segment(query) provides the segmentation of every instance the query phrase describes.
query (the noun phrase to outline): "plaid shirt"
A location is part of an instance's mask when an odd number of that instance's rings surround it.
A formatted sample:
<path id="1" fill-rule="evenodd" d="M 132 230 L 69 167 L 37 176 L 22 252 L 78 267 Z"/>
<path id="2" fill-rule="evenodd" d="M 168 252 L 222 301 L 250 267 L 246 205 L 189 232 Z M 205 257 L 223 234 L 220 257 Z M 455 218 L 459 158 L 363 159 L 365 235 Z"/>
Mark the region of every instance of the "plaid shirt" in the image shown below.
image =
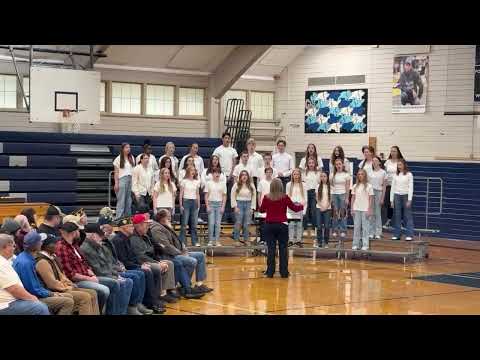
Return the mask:
<path id="1" fill-rule="evenodd" d="M 61 262 L 65 275 L 72 281 L 75 274 L 78 274 L 86 276 L 90 276 L 88 271 L 91 270 L 87 262 L 81 253 L 78 246 L 70 244 L 62 238 L 61 240 L 57 242 L 56 247 L 55 254 L 57 255 L 57 259 Z"/>

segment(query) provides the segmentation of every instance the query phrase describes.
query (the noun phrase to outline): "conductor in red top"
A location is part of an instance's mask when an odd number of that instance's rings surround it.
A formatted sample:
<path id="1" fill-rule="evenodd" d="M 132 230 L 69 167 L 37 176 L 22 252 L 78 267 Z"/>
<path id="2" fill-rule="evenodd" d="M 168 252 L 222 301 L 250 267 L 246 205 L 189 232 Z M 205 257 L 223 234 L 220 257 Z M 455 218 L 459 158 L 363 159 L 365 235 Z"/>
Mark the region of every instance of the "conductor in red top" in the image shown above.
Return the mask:
<path id="1" fill-rule="evenodd" d="M 264 197 L 259 212 L 266 213 L 265 224 L 265 239 L 267 243 L 268 250 L 267 255 L 267 267 L 266 276 L 271 279 L 275 272 L 276 241 L 278 240 L 280 264 L 280 273 L 282 278 L 288 278 L 289 274 L 288 269 L 288 249 L 287 251 L 288 238 L 287 207 L 296 212 L 303 210 L 303 204 L 295 205 L 292 201 L 283 191 L 283 183 L 277 178 L 272 180 L 270 187 L 270 193 Z"/>

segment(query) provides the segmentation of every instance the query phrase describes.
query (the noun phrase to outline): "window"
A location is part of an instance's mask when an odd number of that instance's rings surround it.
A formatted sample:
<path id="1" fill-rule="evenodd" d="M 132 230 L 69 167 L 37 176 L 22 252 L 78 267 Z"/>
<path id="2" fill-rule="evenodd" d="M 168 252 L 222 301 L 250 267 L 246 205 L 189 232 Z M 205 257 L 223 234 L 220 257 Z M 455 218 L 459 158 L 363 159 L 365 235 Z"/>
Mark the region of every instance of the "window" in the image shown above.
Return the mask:
<path id="1" fill-rule="evenodd" d="M 147 85 L 146 90 L 146 115 L 165 115 L 174 116 L 174 93 L 175 87 L 173 86 L 151 85 Z M 203 113 L 203 107 L 202 110 Z"/>
<path id="2" fill-rule="evenodd" d="M 225 95 L 223 99 L 224 99 L 223 105 L 224 109 L 226 109 L 227 101 L 230 99 L 240 99 L 244 100 L 244 110 L 248 109 L 247 108 L 247 100 L 246 102 L 247 96 L 247 92 L 243 90 L 229 90 Z"/>
<path id="3" fill-rule="evenodd" d="M 124 83 L 112 82 L 112 113 L 137 114 L 141 113 L 141 84 Z"/>
<path id="4" fill-rule="evenodd" d="M 252 118 L 255 119 L 269 120 L 273 120 L 274 108 L 274 93 L 257 92 L 251 91 L 251 98 L 250 105 L 252 112 Z"/>
<path id="5" fill-rule="evenodd" d="M 100 112 L 105 112 L 105 108 L 106 92 L 106 84 L 105 82 L 101 82 L 100 85 L 100 95 L 99 93 L 100 101 Z"/>
<path id="6" fill-rule="evenodd" d="M 179 115 L 204 116 L 204 89 L 186 88 L 180 88 L 179 93 Z"/>
<path id="7" fill-rule="evenodd" d="M 29 98 L 30 92 L 29 81 L 29 77 L 23 77 L 23 87 L 27 101 L 28 103 L 30 100 L 30 96 Z M 21 93 L 21 91 L 19 88 L 20 95 L 22 102 L 22 107 L 25 108 L 27 107 L 25 102 L 25 98 L 24 100 L 23 97 Z"/>
<path id="8" fill-rule="evenodd" d="M 17 79 L 15 75 L 0 75 L 0 108 L 9 108 L 13 109 L 17 108 Z"/>

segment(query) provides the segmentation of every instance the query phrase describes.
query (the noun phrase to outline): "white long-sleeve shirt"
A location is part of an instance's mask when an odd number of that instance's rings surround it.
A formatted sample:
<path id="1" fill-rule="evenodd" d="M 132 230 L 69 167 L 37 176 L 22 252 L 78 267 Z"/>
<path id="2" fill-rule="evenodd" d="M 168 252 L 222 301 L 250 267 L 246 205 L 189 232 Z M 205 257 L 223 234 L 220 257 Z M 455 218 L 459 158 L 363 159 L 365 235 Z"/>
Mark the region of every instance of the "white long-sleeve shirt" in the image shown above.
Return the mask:
<path id="1" fill-rule="evenodd" d="M 393 202 L 394 200 L 394 194 L 403 195 L 408 194 L 408 201 L 412 201 L 413 195 L 413 176 L 411 172 L 409 172 L 406 174 L 401 173 L 394 176 L 392 181 L 392 185 L 390 195 L 390 201 Z"/>
<path id="2" fill-rule="evenodd" d="M 175 176 L 178 177 L 179 166 L 179 162 L 178 158 L 174 156 L 170 156 L 169 158 L 170 158 L 172 166 L 173 171 Z M 158 160 L 158 168 L 163 158 L 167 156 L 168 155 L 162 155 Z"/>
<path id="3" fill-rule="evenodd" d="M 263 167 L 264 163 L 262 156 L 256 152 L 252 153 L 254 154 L 249 155 L 249 157 L 247 165 L 248 166 L 253 170 L 253 174 L 251 174 L 251 176 L 256 177 L 260 177 L 258 171 L 259 169 Z"/>
<path id="4" fill-rule="evenodd" d="M 147 166 L 150 167 L 153 172 L 159 170 L 159 167 L 155 157 L 153 154 L 150 154 L 148 164 Z M 139 154 L 136 158 L 136 165 L 140 165 L 140 159 L 142 155 L 143 154 Z"/>
<path id="5" fill-rule="evenodd" d="M 137 165 L 133 170 L 132 179 L 132 191 L 135 195 L 139 196 L 140 195 L 145 196 L 147 193 L 151 195 L 153 193 L 154 179 L 154 175 L 150 167 L 145 168 L 141 165 Z"/>
<path id="6" fill-rule="evenodd" d="M 202 174 L 202 173 L 204 169 L 204 163 L 203 158 L 198 155 L 194 158 L 194 164 L 197 171 L 199 175 Z M 181 159 L 179 166 L 180 169 L 183 169 L 184 165 L 185 162 L 188 157 L 192 155 L 188 154 Z"/>
<path id="7" fill-rule="evenodd" d="M 281 153 L 275 153 L 272 157 L 272 163 L 273 167 L 277 170 L 278 173 L 282 173 L 282 177 L 289 177 L 291 174 L 294 167 L 294 164 L 293 159 L 291 155 L 285 152 Z"/>
<path id="8" fill-rule="evenodd" d="M 254 184 L 250 183 L 253 190 L 251 193 L 247 186 L 243 185 L 238 194 L 237 196 L 236 192 L 237 188 L 237 183 L 234 183 L 231 190 L 231 205 L 234 209 L 237 205 L 237 201 L 251 201 L 251 207 L 253 210 L 256 209 L 256 190 Z"/>
<path id="9" fill-rule="evenodd" d="M 255 171 L 253 167 L 251 167 L 247 162 L 247 165 L 245 165 L 241 162 L 235 166 L 233 172 L 233 176 L 236 178 L 240 175 L 241 171 L 247 171 L 251 179 L 252 178 L 254 177 Z"/>
<path id="10" fill-rule="evenodd" d="M 392 184 L 393 178 L 396 174 L 397 170 L 397 161 L 393 161 L 390 159 L 389 159 L 385 162 L 384 166 L 387 174 L 387 185 L 391 186 Z"/>

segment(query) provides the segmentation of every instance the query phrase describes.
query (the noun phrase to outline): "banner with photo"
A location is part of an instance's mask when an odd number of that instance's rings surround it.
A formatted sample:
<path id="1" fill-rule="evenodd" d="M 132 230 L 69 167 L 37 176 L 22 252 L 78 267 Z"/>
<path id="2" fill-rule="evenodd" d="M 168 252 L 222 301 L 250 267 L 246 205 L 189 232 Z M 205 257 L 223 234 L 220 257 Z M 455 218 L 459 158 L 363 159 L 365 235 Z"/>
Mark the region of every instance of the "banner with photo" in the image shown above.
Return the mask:
<path id="1" fill-rule="evenodd" d="M 429 56 L 424 54 L 418 54 L 416 55 L 409 55 L 395 56 L 393 64 L 393 77 L 392 100 L 392 113 L 424 113 L 426 109 L 428 82 Z"/>
<path id="2" fill-rule="evenodd" d="M 305 133 L 367 133 L 367 111 L 368 89 L 344 89 L 342 90 L 330 90 L 306 91 L 305 96 L 305 111 L 304 115 L 305 129 Z"/>

